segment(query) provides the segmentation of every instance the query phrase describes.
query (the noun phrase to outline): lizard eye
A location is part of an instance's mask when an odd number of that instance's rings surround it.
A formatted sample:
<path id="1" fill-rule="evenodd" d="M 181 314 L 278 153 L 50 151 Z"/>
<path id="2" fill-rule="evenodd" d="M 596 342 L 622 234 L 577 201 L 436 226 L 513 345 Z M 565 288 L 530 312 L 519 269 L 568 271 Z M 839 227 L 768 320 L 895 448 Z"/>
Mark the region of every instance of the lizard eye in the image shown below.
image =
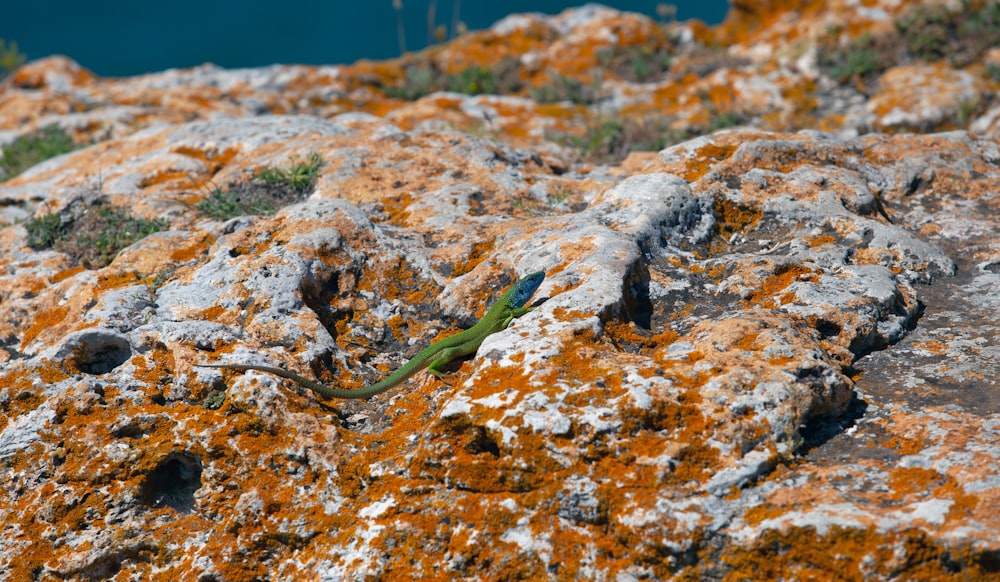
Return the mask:
<path id="1" fill-rule="evenodd" d="M 544 273 L 539 272 L 531 274 L 520 281 L 515 288 L 511 301 L 517 307 L 523 306 L 539 286 L 544 277 Z"/>

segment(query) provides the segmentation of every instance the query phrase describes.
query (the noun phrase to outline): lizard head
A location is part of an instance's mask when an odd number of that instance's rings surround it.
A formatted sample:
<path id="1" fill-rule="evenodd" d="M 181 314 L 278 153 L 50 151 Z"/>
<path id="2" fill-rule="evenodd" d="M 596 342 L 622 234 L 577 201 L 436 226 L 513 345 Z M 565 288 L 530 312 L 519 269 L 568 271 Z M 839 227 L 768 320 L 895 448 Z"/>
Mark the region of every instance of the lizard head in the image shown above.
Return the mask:
<path id="1" fill-rule="evenodd" d="M 516 308 L 524 306 L 525 304 L 535 292 L 544 280 L 545 276 L 544 272 L 540 271 L 529 274 L 518 281 L 511 290 L 509 301 L 510 306 Z"/>

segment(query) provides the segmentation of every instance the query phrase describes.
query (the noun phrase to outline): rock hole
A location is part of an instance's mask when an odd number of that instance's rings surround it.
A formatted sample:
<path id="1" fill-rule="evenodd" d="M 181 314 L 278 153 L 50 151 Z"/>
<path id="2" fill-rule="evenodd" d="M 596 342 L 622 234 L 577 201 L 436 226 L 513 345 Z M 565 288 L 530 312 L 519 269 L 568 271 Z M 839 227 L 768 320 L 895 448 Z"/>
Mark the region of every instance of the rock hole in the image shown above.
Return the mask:
<path id="1" fill-rule="evenodd" d="M 651 324 L 653 309 L 649 291 L 650 276 L 648 266 L 644 263 L 636 263 L 627 273 L 624 281 L 625 287 L 623 295 L 625 304 L 625 310 L 628 318 L 641 328 L 647 330 L 651 329 Z"/>
<path id="2" fill-rule="evenodd" d="M 465 447 L 468 452 L 472 454 L 488 453 L 494 457 L 499 457 L 500 452 L 499 445 L 486 428 L 479 426 L 473 426 L 470 431 L 470 439 Z"/>
<path id="3" fill-rule="evenodd" d="M 823 319 L 819 319 L 816 323 L 815 327 L 824 339 L 839 336 L 842 330 L 840 326 L 837 324 L 828 320 Z"/>
<path id="4" fill-rule="evenodd" d="M 94 375 L 104 374 L 112 371 L 129 360 L 132 354 L 130 344 L 126 338 L 113 332 L 98 330 L 92 330 L 75 334 L 68 339 L 61 350 L 59 355 L 62 359 L 71 363 L 81 372 Z"/>
<path id="5" fill-rule="evenodd" d="M 337 312 L 331 305 L 340 292 L 340 284 L 337 272 L 314 274 L 302 278 L 300 289 L 303 302 L 315 313 L 322 324 L 332 333 L 335 329 Z"/>
<path id="6" fill-rule="evenodd" d="M 854 426 L 864 415 L 868 407 L 867 403 L 861 400 L 855 392 L 845 410 L 839 414 L 826 414 L 812 417 L 803 424 L 798 432 L 802 440 L 798 453 L 804 455 L 817 448 Z"/>
<path id="7" fill-rule="evenodd" d="M 194 494 L 201 486 L 202 463 L 198 456 L 185 452 L 175 452 L 170 454 L 148 473 L 142 485 L 141 498 L 143 503 L 152 507 L 168 506 L 182 513 L 189 513 L 195 508 Z"/>

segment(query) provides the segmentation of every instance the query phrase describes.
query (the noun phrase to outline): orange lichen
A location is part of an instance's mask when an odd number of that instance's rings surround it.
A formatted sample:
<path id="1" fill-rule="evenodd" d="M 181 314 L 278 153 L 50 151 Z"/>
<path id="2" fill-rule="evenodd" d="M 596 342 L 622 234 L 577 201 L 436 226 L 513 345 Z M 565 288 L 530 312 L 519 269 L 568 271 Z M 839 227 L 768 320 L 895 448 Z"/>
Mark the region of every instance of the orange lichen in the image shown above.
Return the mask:
<path id="1" fill-rule="evenodd" d="M 21 338 L 21 345 L 24 346 L 30 345 L 39 334 L 56 326 L 62 323 L 69 313 L 70 309 L 68 305 L 60 305 L 34 314 L 31 325 L 25 331 Z"/>
<path id="2" fill-rule="evenodd" d="M 785 504 L 775 504 L 764 502 L 747 509 L 743 515 L 743 520 L 748 524 L 754 526 L 758 525 L 768 520 L 779 518 L 788 514 L 790 509 L 795 509 Z"/>
<path id="3" fill-rule="evenodd" d="M 593 314 L 574 309 L 570 310 L 563 307 L 559 307 L 552 310 L 552 315 L 560 321 L 574 321 L 593 317 Z"/>
<path id="4" fill-rule="evenodd" d="M 750 295 L 746 301 L 750 304 L 757 304 L 761 303 L 766 299 L 772 299 L 780 292 L 794 282 L 801 280 L 807 277 L 815 277 L 814 271 L 805 265 L 791 264 L 780 265 L 775 269 L 775 273 L 764 280 Z"/>
<path id="5" fill-rule="evenodd" d="M 685 180 L 692 182 L 700 178 L 719 162 L 729 157 L 737 148 L 739 144 L 732 144 L 720 145 L 716 143 L 708 143 L 700 148 L 695 152 L 699 157 L 686 164 L 686 172 L 682 175 Z"/>
<path id="6" fill-rule="evenodd" d="M 135 368 L 135 378 L 146 383 L 147 386 L 159 386 L 163 378 L 170 377 L 173 373 L 175 366 L 173 352 L 162 348 L 157 348 L 144 355 L 134 355 L 131 361 Z"/>
<path id="7" fill-rule="evenodd" d="M 758 208 L 745 206 L 723 197 L 717 197 L 715 201 L 715 212 L 721 236 L 727 240 L 733 233 L 740 232 L 754 227 L 763 216 L 763 211 Z"/>
<path id="8" fill-rule="evenodd" d="M 460 276 L 472 271 L 478 265 L 490 255 L 495 245 L 495 239 L 490 239 L 473 243 L 465 261 L 455 263 L 454 268 L 454 276 Z"/>
<path id="9" fill-rule="evenodd" d="M 911 455 L 916 454 L 923 450 L 926 446 L 922 439 L 914 438 L 908 438 L 900 436 L 894 436 L 886 441 L 883 446 L 896 451 L 902 455 Z"/>
<path id="10" fill-rule="evenodd" d="M 765 530 L 746 547 L 728 546 L 719 554 L 712 556 L 709 547 L 704 550 L 703 560 L 714 562 L 720 560 L 730 569 L 725 580 L 827 579 L 834 571 L 846 579 L 860 579 L 874 576 L 889 578 L 897 576 L 904 563 L 907 578 L 932 580 L 985 579 L 984 565 L 969 548 L 951 548 L 949 544 L 932 540 L 923 531 L 911 529 L 879 532 L 873 527 L 863 529 L 834 526 L 821 535 L 812 527 L 793 526 L 782 530 Z M 699 567 L 690 567 L 681 573 L 680 579 L 696 579 Z M 956 573 L 952 567 L 956 562 L 965 565 L 961 573 Z"/>
<path id="11" fill-rule="evenodd" d="M 221 321 L 223 315 L 227 313 L 227 311 L 222 305 L 216 305 L 200 310 L 194 317 L 194 319 L 206 321 Z"/>
<path id="12" fill-rule="evenodd" d="M 803 239 L 808 246 L 814 248 L 828 244 L 833 244 L 836 242 L 836 238 L 831 235 L 825 234 L 821 234 L 823 235 L 808 236 Z"/>
<path id="13" fill-rule="evenodd" d="M 888 485 L 892 492 L 889 498 L 894 499 L 901 499 L 914 494 L 928 491 L 943 481 L 943 476 L 935 470 L 918 467 L 897 467 L 890 470 L 888 476 Z"/>
<path id="14" fill-rule="evenodd" d="M 675 342 L 679 336 L 677 332 L 667 329 L 659 333 L 653 334 L 641 334 L 633 322 L 626 323 L 621 321 L 613 320 L 605 323 L 604 328 L 607 333 L 615 342 L 622 343 L 626 343 L 647 348 L 655 348 L 667 346 Z"/>
<path id="15" fill-rule="evenodd" d="M 658 431 L 669 431 L 676 434 L 676 439 L 687 442 L 700 442 L 708 422 L 699 408 L 700 397 L 696 390 L 692 389 L 681 394 L 676 401 L 659 398 L 654 400 L 648 408 L 630 407 L 622 412 L 623 420 L 622 431 L 628 435 L 641 430 Z M 712 456 L 717 456 L 717 451 Z"/>
<path id="16" fill-rule="evenodd" d="M 440 290 L 435 287 L 429 287 L 420 283 L 425 279 L 413 266 L 403 261 L 396 261 L 384 265 L 379 277 L 382 281 L 390 281 L 391 285 L 380 285 L 377 290 L 383 298 L 389 301 L 403 301 L 410 305 L 431 305 L 436 303 Z M 373 279 L 372 284 L 376 284 Z"/>
<path id="17" fill-rule="evenodd" d="M 62 281 L 85 270 L 84 266 L 76 265 L 59 271 L 51 277 L 51 283 L 57 283 Z"/>
<path id="18" fill-rule="evenodd" d="M 132 270 L 103 269 L 97 281 L 98 285 L 98 290 L 110 290 L 133 285 L 140 282 L 139 274 Z"/>
<path id="19" fill-rule="evenodd" d="M 207 233 L 200 236 L 196 236 L 185 239 L 184 243 L 173 249 L 170 255 L 170 260 L 177 263 L 183 263 L 194 259 L 204 254 L 211 245 L 215 243 L 216 238 Z"/>
<path id="20" fill-rule="evenodd" d="M 739 349 L 747 351 L 757 351 L 761 349 L 757 342 L 759 335 L 756 333 L 751 332 L 742 336 L 735 346 Z"/>
<path id="21" fill-rule="evenodd" d="M 215 174 L 230 163 L 239 154 L 239 149 L 235 147 L 227 148 L 221 151 L 208 151 L 188 146 L 179 146 L 172 149 L 172 152 L 199 160 L 205 164 L 207 172 L 210 176 Z"/>
<path id="22" fill-rule="evenodd" d="M 407 192 L 393 191 L 391 194 L 381 197 L 380 201 L 384 207 L 385 213 L 389 216 L 388 223 L 399 226 L 405 225 L 409 215 L 408 207 L 413 203 L 413 195 Z"/>
<path id="23" fill-rule="evenodd" d="M 153 175 L 144 177 L 139 184 L 139 188 L 147 188 L 154 185 L 177 181 L 182 181 L 190 183 L 189 172 L 180 170 L 165 170 L 154 173 Z"/>
<path id="24" fill-rule="evenodd" d="M 912 344 L 913 349 L 918 350 L 922 350 L 935 355 L 945 355 L 948 351 L 948 345 L 943 342 L 935 340 L 924 340 L 920 341 L 914 341 Z"/>

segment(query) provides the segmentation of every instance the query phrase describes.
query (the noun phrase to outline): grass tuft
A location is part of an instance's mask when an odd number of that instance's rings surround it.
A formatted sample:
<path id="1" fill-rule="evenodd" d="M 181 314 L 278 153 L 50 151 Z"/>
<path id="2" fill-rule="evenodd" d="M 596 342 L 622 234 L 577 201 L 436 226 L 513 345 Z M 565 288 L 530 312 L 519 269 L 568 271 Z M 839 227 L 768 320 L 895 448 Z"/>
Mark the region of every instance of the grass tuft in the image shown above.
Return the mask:
<path id="1" fill-rule="evenodd" d="M 0 39 L 0 79 L 2 79 L 7 75 L 22 65 L 26 62 L 26 55 L 20 53 L 17 43 L 14 40 L 7 43 L 2 39 Z"/>
<path id="2" fill-rule="evenodd" d="M 224 221 L 238 216 L 249 215 L 271 215 L 277 210 L 270 196 L 256 195 L 252 192 L 242 192 L 237 188 L 226 190 L 217 187 L 205 198 L 195 205 L 198 209 L 214 220 Z"/>
<path id="3" fill-rule="evenodd" d="M 75 264 L 80 264 L 90 269 L 100 268 L 110 264 L 121 250 L 150 235 L 169 227 L 169 222 L 163 219 L 149 220 L 135 217 L 125 209 L 113 206 L 105 200 L 101 200 L 75 215 L 76 209 L 69 209 L 60 213 L 52 213 L 33 218 L 25 223 L 30 247 L 37 250 L 54 249 L 67 254 Z"/>
<path id="4" fill-rule="evenodd" d="M 9 144 L 0 147 L 3 155 L 0 159 L 0 181 L 5 181 L 19 174 L 29 168 L 43 161 L 74 150 L 78 147 L 72 138 L 60 126 L 50 125 L 39 130 L 19 137 Z"/>
<path id="5" fill-rule="evenodd" d="M 300 161 L 296 155 L 291 158 L 291 164 L 284 168 L 264 168 L 257 174 L 257 178 L 266 182 L 277 183 L 283 183 L 297 192 L 303 192 L 313 185 L 323 164 L 322 158 L 316 152 L 309 152 L 304 160 Z"/>
<path id="6" fill-rule="evenodd" d="M 294 155 L 287 167 L 271 167 L 261 169 L 252 180 L 232 185 L 227 189 L 216 188 L 194 206 L 211 219 L 222 221 L 245 215 L 272 215 L 280 208 L 302 200 L 307 191 L 314 185 L 324 162 L 319 154 L 310 151 L 303 160 Z"/>

